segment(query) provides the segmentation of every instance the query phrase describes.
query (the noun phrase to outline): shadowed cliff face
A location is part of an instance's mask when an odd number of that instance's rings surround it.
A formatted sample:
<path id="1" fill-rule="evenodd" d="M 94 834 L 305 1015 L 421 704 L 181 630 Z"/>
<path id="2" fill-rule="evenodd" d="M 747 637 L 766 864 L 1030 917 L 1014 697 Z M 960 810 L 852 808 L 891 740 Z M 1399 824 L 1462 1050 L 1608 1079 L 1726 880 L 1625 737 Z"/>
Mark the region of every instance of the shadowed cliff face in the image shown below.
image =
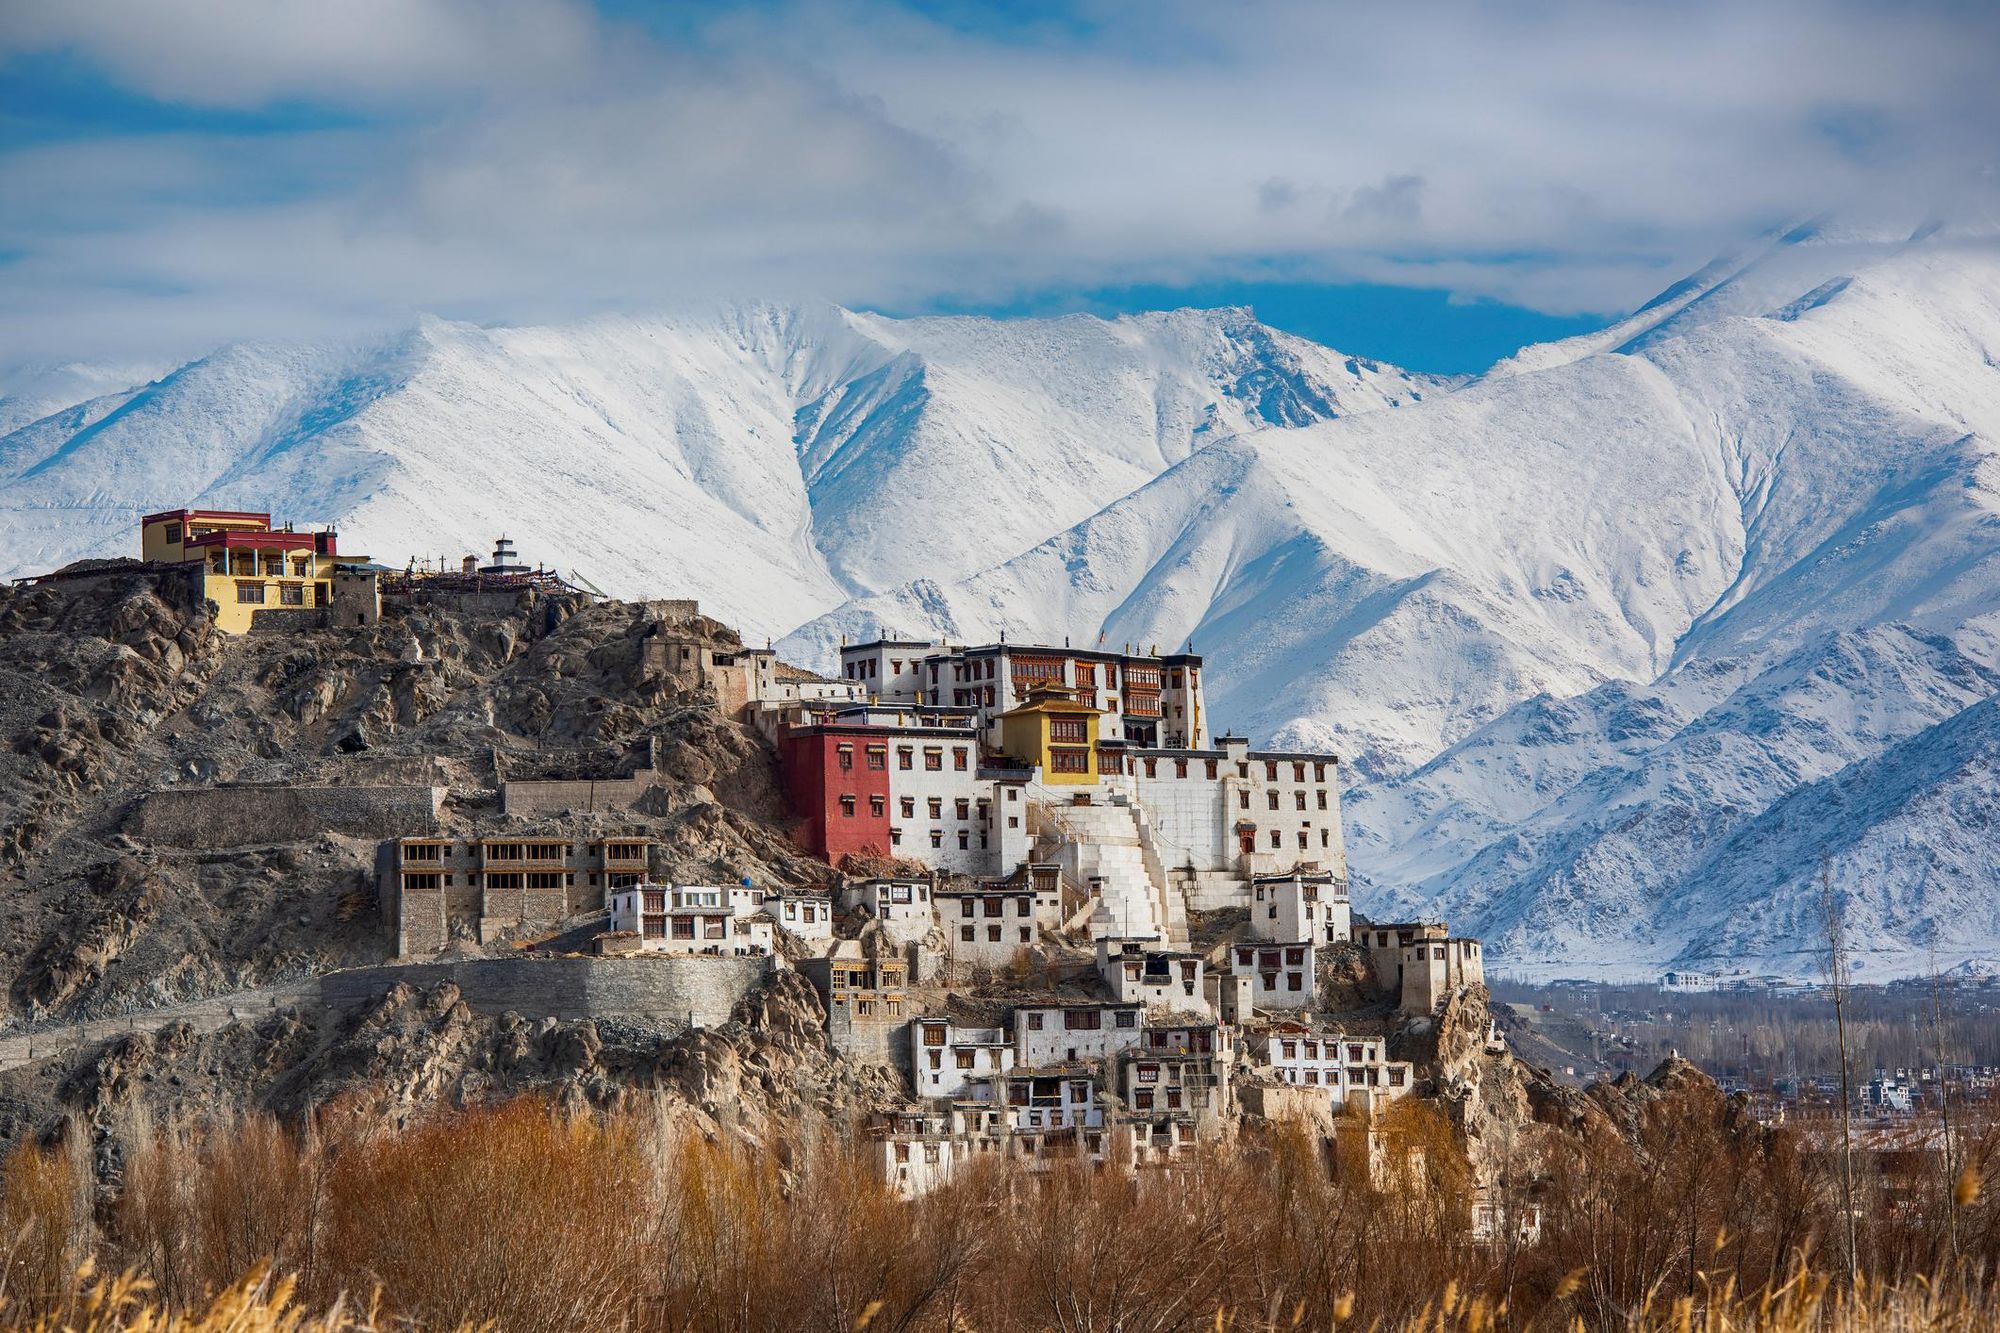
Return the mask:
<path id="1" fill-rule="evenodd" d="M 330 788 L 445 787 L 442 827 L 466 835 L 501 824 L 494 755 L 512 776 L 554 766 L 632 763 L 634 755 L 656 754 L 660 784 L 643 809 L 536 821 L 553 832 L 632 831 L 658 838 L 676 874 L 798 884 L 821 882 L 827 868 L 798 856 L 787 839 L 772 753 L 758 735 L 719 714 L 711 693 L 651 665 L 646 641 L 664 632 L 726 650 L 740 645 L 732 630 L 702 618 L 668 621 L 669 607 L 529 598 L 505 613 L 477 616 L 438 610 L 392 611 L 379 626 L 235 637 L 221 635 L 179 578 L 132 562 L 104 562 L 51 584 L 0 589 L 0 986 L 16 1019 L 102 1014 L 380 960 L 388 948 L 374 904 L 376 837 L 243 826 L 197 850 L 152 837 L 133 813 L 145 792 L 281 782 Z"/>

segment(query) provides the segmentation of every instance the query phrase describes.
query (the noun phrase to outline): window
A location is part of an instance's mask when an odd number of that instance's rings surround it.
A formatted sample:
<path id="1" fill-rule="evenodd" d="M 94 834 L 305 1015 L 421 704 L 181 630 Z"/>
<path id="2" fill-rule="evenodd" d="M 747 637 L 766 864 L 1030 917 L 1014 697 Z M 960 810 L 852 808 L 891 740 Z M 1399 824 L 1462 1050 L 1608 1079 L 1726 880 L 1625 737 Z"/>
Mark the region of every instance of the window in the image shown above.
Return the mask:
<path id="1" fill-rule="evenodd" d="M 1295 793 L 1295 806 L 1297 810 L 1302 811 L 1307 809 L 1306 793 L 1302 790 Z"/>
<path id="2" fill-rule="evenodd" d="M 1326 780 L 1325 774 L 1326 766 L 1324 762 L 1315 762 L 1313 765 L 1315 783 L 1324 783 Z"/>
<path id="3" fill-rule="evenodd" d="M 1317 808 L 1323 811 L 1328 808 L 1327 801 L 1327 793 L 1323 790 L 1316 791 Z"/>
<path id="4" fill-rule="evenodd" d="M 1153 778 L 1157 776 L 1157 760 L 1153 758 L 1146 758 L 1143 761 L 1146 778 Z"/>
<path id="5" fill-rule="evenodd" d="M 837 747 L 838 767 L 843 770 L 852 770 L 854 757 L 852 744 L 844 744 Z"/>
<path id="6" fill-rule="evenodd" d="M 869 796 L 871 816 L 883 818 L 886 814 L 886 798 L 881 795 L 873 795 Z"/>
<path id="7" fill-rule="evenodd" d="M 942 798 L 934 797 L 928 799 L 928 807 L 929 817 L 934 820 L 942 818 Z"/>
<path id="8" fill-rule="evenodd" d="M 974 1051 L 961 1049 L 955 1052 L 955 1067 L 961 1070 L 970 1070 L 974 1068 Z"/>
<path id="9" fill-rule="evenodd" d="M 900 827 L 892 827 L 890 831 L 890 839 L 892 845 L 900 845 L 902 840 L 902 831 Z"/>
<path id="10" fill-rule="evenodd" d="M 1280 847 L 1282 836 L 1280 831 L 1274 829 L 1270 831 L 1270 845 L 1274 848 Z"/>
<path id="11" fill-rule="evenodd" d="M 881 745 L 870 745 L 867 749 L 867 767 L 871 770 L 884 770 L 886 766 L 886 747 Z"/>
<path id="12" fill-rule="evenodd" d="M 1029 1013 L 1027 1017 L 1027 1029 L 1033 1031 L 1040 1031 L 1043 1027 L 1043 1015 L 1039 1013 Z"/>
<path id="13" fill-rule="evenodd" d="M 943 765 L 942 749 L 935 747 L 927 747 L 924 756 L 924 767 L 926 771 L 942 771 Z"/>
<path id="14" fill-rule="evenodd" d="M 1024 926 L 1019 928 L 1019 939 L 1022 944 L 1027 944 L 1031 942 L 1031 928 Z"/>
<path id="15" fill-rule="evenodd" d="M 1182 758 L 1175 761 L 1175 777 L 1185 779 L 1188 775 L 1188 762 Z"/>
<path id="16" fill-rule="evenodd" d="M 964 850 L 969 849 L 969 830 L 960 829 L 957 835 L 959 849 Z"/>
<path id="17" fill-rule="evenodd" d="M 1276 781 L 1278 776 L 1278 764 L 1274 761 L 1266 761 L 1264 765 L 1265 771 L 1265 776 L 1267 781 Z"/>
<path id="18" fill-rule="evenodd" d="M 1095 1009 L 1064 1010 L 1064 1025 L 1067 1030 L 1099 1030 L 1102 1025 L 1102 1011 Z"/>
<path id="19" fill-rule="evenodd" d="M 1030 899 L 1024 897 L 1018 900 L 1017 905 L 1017 915 L 1025 917 L 1030 915 L 1032 911 L 1032 903 Z"/>
<path id="20" fill-rule="evenodd" d="M 1305 830 L 1300 830 L 1297 835 L 1298 846 L 1300 850 L 1304 850 L 1308 849 L 1308 832 Z"/>
<path id="21" fill-rule="evenodd" d="M 1128 1029 L 1136 1026 L 1136 1011 L 1122 1010 L 1115 1014 L 1115 1026 Z"/>
<path id="22" fill-rule="evenodd" d="M 1300 966 L 1304 964 L 1304 948 L 1288 948 L 1285 952 L 1285 959 L 1287 966 Z"/>
<path id="23" fill-rule="evenodd" d="M 855 815 L 857 802 L 855 796 L 850 794 L 839 797 L 843 817 L 851 818 Z"/>
<path id="24" fill-rule="evenodd" d="M 955 803 L 955 812 L 956 818 L 962 821 L 970 818 L 970 803 L 968 798 L 958 798 Z"/>
<path id="25" fill-rule="evenodd" d="M 943 837 L 942 830 L 932 829 L 930 835 L 930 844 L 932 848 L 937 849 L 942 848 L 943 843 L 942 840 Z"/>
<path id="26" fill-rule="evenodd" d="M 1001 941 L 1002 928 L 998 925 L 990 925 L 987 929 L 987 940 L 991 943 L 997 943 Z"/>
<path id="27" fill-rule="evenodd" d="M 1205 775 L 1207 779 L 1212 780 L 1216 779 L 1218 775 L 1218 764 L 1216 760 L 1210 759 L 1205 762 Z"/>
<path id="28" fill-rule="evenodd" d="M 974 941 L 975 937 L 975 927 L 971 925 L 961 925 L 960 934 L 961 941 L 969 943 Z"/>
<path id="29" fill-rule="evenodd" d="M 1268 805 L 1269 809 L 1274 811 L 1279 808 L 1279 796 L 1277 792 L 1272 791 L 1267 793 Z"/>
<path id="30" fill-rule="evenodd" d="M 280 604 L 291 606 L 304 606 L 304 588 L 301 583 L 291 582 L 280 583 Z"/>
<path id="31" fill-rule="evenodd" d="M 1287 990 L 1295 992 L 1302 990 L 1302 974 L 1297 972 L 1288 972 L 1287 977 Z"/>
<path id="32" fill-rule="evenodd" d="M 988 917 L 1001 917 L 1004 913 L 1005 900 L 998 898 L 986 898 L 982 900 L 983 914 Z"/>
<path id="33" fill-rule="evenodd" d="M 1249 791 L 1245 790 L 1239 792 L 1239 808 L 1247 810 L 1250 806 L 1250 796 Z"/>
<path id="34" fill-rule="evenodd" d="M 266 601 L 265 586 L 261 583 L 237 582 L 236 587 L 236 599 L 239 604 L 262 604 Z"/>
<path id="35" fill-rule="evenodd" d="M 913 766 L 913 747 L 899 746 L 897 750 L 899 770 L 910 770 Z"/>
<path id="36" fill-rule="evenodd" d="M 1089 751 L 1081 749 L 1054 749 L 1051 751 L 1052 771 L 1060 773 L 1089 773 Z"/>
<path id="37" fill-rule="evenodd" d="M 968 897 L 961 899 L 961 917 L 973 917 L 976 913 L 975 900 Z"/>
<path id="38" fill-rule="evenodd" d="M 954 747 L 953 755 L 954 759 L 954 770 L 965 771 L 968 767 L 968 750 L 964 747 Z"/>
<path id="39" fill-rule="evenodd" d="M 915 814 L 915 807 L 914 798 L 905 796 L 899 799 L 902 818 L 913 818 Z"/>
<path id="40" fill-rule="evenodd" d="M 1303 783 L 1305 779 L 1305 765 L 1301 762 L 1296 762 L 1292 764 L 1293 776 L 1293 781 Z"/>

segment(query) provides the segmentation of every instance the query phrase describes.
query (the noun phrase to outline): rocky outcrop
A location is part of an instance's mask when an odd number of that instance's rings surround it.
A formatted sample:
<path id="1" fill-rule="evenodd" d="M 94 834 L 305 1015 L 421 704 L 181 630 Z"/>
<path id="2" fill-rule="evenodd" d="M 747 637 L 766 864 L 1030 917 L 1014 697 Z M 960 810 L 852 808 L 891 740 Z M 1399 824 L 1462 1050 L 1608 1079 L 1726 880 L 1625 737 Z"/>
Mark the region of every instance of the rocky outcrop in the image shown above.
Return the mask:
<path id="1" fill-rule="evenodd" d="M 593 817 L 556 814 L 531 825 L 588 837 L 602 831 L 642 832 L 659 840 L 668 872 L 687 879 L 824 884 L 830 869 L 798 853 L 785 834 L 774 756 L 756 732 L 721 714 L 706 688 L 656 668 L 647 646 L 664 633 L 723 652 L 740 646 L 732 631 L 664 604 L 589 604 L 585 598 L 527 598 L 470 609 L 392 607 L 379 626 L 222 636 L 187 580 L 166 567 L 107 561 L 73 578 L 0 590 L 0 941 L 0 989 L 14 1018 L 93 1016 L 386 958 L 389 941 L 368 913 L 342 909 L 372 891 L 375 840 L 400 832 L 389 787 L 446 791 L 442 807 L 415 822 L 461 835 L 525 826 L 500 808 L 498 772 L 562 766 L 570 755 L 645 754 L 658 777 L 641 807 Z M 311 787 L 387 813 L 376 819 L 276 818 L 285 789 Z M 188 807 L 188 791 L 216 795 L 192 804 L 233 826 L 192 838 L 159 835 L 147 812 Z M 121 889 L 107 887 L 105 867 L 118 865 Z"/>
<path id="2" fill-rule="evenodd" d="M 426 989 L 400 985 L 364 1009 L 346 1014 L 291 1010 L 203 1035 L 179 1023 L 154 1033 L 125 1036 L 97 1048 L 59 1089 L 48 1113 L 73 1112 L 102 1128 L 136 1107 L 165 1118 L 209 1113 L 219 1105 L 256 1106 L 288 1117 L 331 1104 L 395 1120 L 435 1106 L 467 1106 L 534 1093 L 571 1109 L 615 1107 L 642 1098 L 707 1129 L 754 1135 L 809 1116 L 844 1125 L 868 1110 L 904 1100 L 900 1081 L 883 1069 L 850 1065 L 829 1053 L 819 998 L 797 974 L 786 970 L 742 1002 L 727 1024 L 670 1038 L 643 1026 L 608 1020 L 533 1020 L 514 1013 L 484 1017 L 465 1004 L 449 982 Z M 0 1078 L 0 1097 L 10 1081 L 26 1081 L 27 1070 Z"/>

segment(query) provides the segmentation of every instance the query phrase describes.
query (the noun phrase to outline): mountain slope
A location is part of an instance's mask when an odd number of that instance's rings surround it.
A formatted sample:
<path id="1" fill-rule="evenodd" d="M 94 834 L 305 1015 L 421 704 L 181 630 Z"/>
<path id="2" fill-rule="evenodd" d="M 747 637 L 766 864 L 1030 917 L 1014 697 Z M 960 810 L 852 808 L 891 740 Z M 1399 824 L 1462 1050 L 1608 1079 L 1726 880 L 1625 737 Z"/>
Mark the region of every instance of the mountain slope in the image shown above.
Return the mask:
<path id="1" fill-rule="evenodd" d="M 0 502 L 13 518 L 0 537 L 0 570 L 23 574 L 81 556 L 129 553 L 136 515 L 179 502 L 289 510 L 279 517 L 340 523 L 346 546 L 400 565 L 416 540 L 448 561 L 506 531 L 524 550 L 624 596 L 694 591 L 757 633 L 779 633 L 846 598 L 918 576 L 969 573 L 1096 511 L 1218 435 L 1414 401 L 1446 383 L 1351 358 L 1260 327 L 1245 311 L 1179 312 L 1113 321 L 894 320 L 831 308 L 745 304 L 646 320 L 599 320 L 555 328 L 485 329 L 432 321 L 390 337 L 334 345 L 233 345 L 132 392 L 87 401 L 0 436 Z"/>
<path id="2" fill-rule="evenodd" d="M 1466 388 L 1400 412 L 1347 418 L 1220 445 L 1026 554 L 962 581 L 919 583 L 843 607 L 785 641 L 800 656 L 824 656 L 839 633 L 1103 634 L 1112 641 L 1192 641 L 1212 654 L 1212 712 L 1260 737 L 1339 747 L 1365 782 L 1350 800 L 1356 878 L 1408 911 L 1438 911 L 1489 937 L 1502 964 L 1643 972 L 1699 949 L 1726 918 L 1736 963 L 1793 967 L 1799 918 L 1707 894 L 1706 857 L 1792 793 L 1927 734 L 1992 690 L 2000 601 L 2000 254 L 1992 238 L 1939 231 L 1882 242 L 1795 232 L 1761 257 L 1694 281 L 1591 345 L 1532 350 Z M 1904 919 L 1887 948 L 1903 957 L 1924 919 Z"/>
<path id="3" fill-rule="evenodd" d="M 1931 899 L 1882 870 L 1895 837 L 1963 849 L 1985 770 L 1970 740 L 2000 668 L 2000 246 L 1991 228 L 1871 234 L 1826 224 L 1791 230 L 1687 280 L 1606 331 L 1522 352 L 1467 385 L 1408 374 L 1264 329 L 1246 311 L 1184 311 L 1111 320 L 892 319 L 822 306 L 742 305 L 549 328 L 483 329 L 434 321 L 371 342 L 228 347 L 149 385 L 69 404 L 0 438 L 0 566 L 22 573 L 81 555 L 129 552 L 137 513 L 187 499 L 340 521 L 345 546 L 401 563 L 414 539 L 449 560 L 498 534 L 616 594 L 692 593 L 801 661 L 829 664 L 841 635 L 903 634 L 1182 645 L 1210 655 L 1211 714 L 1261 741 L 1335 748 L 1349 759 L 1354 874 L 1371 896 L 1487 934 L 1496 967 L 1642 972 L 1681 958 L 1719 967 L 1803 967 L 1802 867 L 1824 845 L 1888 960 L 1934 938 L 1963 957 L 2000 950 L 1979 912 L 1934 920 L 1987 873 L 1979 856 L 1941 857 Z M 1834 791 L 1855 816 L 1837 831 L 1811 831 Z"/>

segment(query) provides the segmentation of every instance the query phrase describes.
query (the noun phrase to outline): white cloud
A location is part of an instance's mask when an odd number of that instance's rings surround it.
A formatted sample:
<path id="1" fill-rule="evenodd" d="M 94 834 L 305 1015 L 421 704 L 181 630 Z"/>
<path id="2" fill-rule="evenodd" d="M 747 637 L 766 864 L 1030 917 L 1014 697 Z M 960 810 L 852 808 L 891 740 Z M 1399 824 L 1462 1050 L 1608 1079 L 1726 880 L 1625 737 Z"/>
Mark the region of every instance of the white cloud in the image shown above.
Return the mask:
<path id="1" fill-rule="evenodd" d="M 418 104 L 472 89 L 575 83 L 611 56 L 594 13 L 579 0 L 87 0 L 11 0 L 0 14 L 0 52 L 75 51 L 92 59 L 128 87 L 160 98 L 206 106 L 242 107 L 295 98 Z"/>
<path id="2" fill-rule="evenodd" d="M 236 336 L 342 327 L 428 309 L 478 318 L 534 318 L 732 290 L 883 303 L 1002 298 L 1021 288 L 1200 279 L 1273 263 L 1301 279 L 1398 281 L 1576 311 L 1624 306 L 1759 226 L 1829 207 L 1919 209 L 1957 189 L 1989 190 L 2000 95 L 1990 77 L 1994 14 L 1950 3 L 1894 9 L 1794 0 L 1661 6 L 1460 3 L 1387 7 L 1100 0 L 1074 25 L 991 31 L 955 28 L 882 6 L 802 2 L 754 9 L 663 36 L 607 21 L 574 0 L 349 0 L 337 5 L 247 0 L 14 0 L 0 19 L 0 53 L 70 52 L 151 97 L 212 107 L 321 106 L 348 129 L 114 137 L 0 152 L 1 362 L 60 340 L 130 355 Z"/>

